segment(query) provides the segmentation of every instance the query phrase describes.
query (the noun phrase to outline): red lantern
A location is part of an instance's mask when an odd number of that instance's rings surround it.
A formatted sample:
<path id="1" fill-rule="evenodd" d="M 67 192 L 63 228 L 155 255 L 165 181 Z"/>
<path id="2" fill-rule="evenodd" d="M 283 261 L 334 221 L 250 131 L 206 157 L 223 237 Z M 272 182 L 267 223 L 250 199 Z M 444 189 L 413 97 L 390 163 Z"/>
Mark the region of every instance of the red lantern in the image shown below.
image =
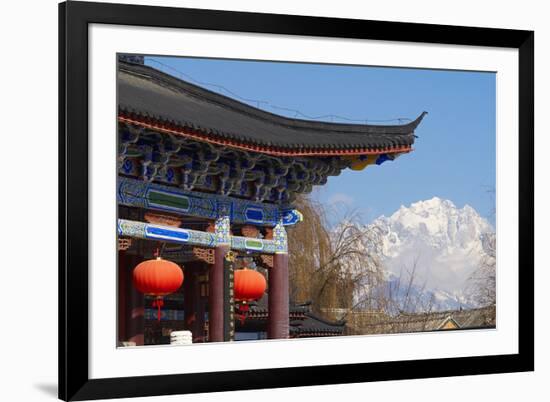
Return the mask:
<path id="1" fill-rule="evenodd" d="M 240 270 L 235 271 L 234 278 L 234 291 L 235 299 L 238 301 L 246 302 L 259 299 L 262 297 L 266 289 L 266 280 L 264 276 L 257 271 L 244 268 Z"/>
<path id="2" fill-rule="evenodd" d="M 184 279 L 184 275 L 180 267 L 174 263 L 157 257 L 156 259 L 144 261 L 136 266 L 133 271 L 133 283 L 138 291 L 147 295 L 157 297 L 152 306 L 158 308 L 158 321 L 160 321 L 161 314 L 160 313 L 161 307 L 164 305 L 162 297 L 178 290 L 182 284 Z"/>

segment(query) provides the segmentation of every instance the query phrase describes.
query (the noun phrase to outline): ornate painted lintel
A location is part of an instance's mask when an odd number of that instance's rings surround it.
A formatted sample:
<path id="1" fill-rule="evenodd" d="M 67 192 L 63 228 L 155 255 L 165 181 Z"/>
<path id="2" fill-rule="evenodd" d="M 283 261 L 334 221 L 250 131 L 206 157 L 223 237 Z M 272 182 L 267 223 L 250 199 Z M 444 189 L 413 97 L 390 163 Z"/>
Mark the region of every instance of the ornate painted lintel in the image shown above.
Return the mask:
<path id="1" fill-rule="evenodd" d="M 270 254 L 275 252 L 275 241 L 271 240 L 252 238 L 237 236 L 231 236 L 231 248 L 235 250 L 254 252 L 258 252 Z"/>
<path id="2" fill-rule="evenodd" d="M 210 247 L 214 247 L 217 243 L 214 234 L 195 230 L 176 228 L 168 226 L 164 226 L 129 220 L 118 219 L 118 232 L 119 236 L 125 236 L 150 240 L 155 240 L 173 243 Z"/>
<path id="3" fill-rule="evenodd" d="M 215 219 L 226 214 L 232 223 L 247 224 L 274 227 L 282 217 L 283 226 L 294 225 L 302 220 L 302 214 L 288 205 L 278 205 L 258 202 L 215 194 L 203 193 L 196 191 L 188 191 L 178 187 L 170 186 L 124 177 L 118 177 L 118 183 L 117 200 L 120 205 L 131 206 L 209 219 Z M 225 209 L 225 214 L 221 209 Z"/>
<path id="4" fill-rule="evenodd" d="M 229 235 L 228 243 L 218 243 L 218 237 L 216 233 L 205 232 L 194 230 L 170 227 L 129 220 L 118 219 L 118 232 L 119 236 L 123 236 L 151 240 L 156 240 L 165 242 L 206 247 L 214 247 L 218 244 L 230 244 L 231 249 L 241 251 L 268 254 L 272 254 L 278 251 L 274 240 L 260 239 Z"/>

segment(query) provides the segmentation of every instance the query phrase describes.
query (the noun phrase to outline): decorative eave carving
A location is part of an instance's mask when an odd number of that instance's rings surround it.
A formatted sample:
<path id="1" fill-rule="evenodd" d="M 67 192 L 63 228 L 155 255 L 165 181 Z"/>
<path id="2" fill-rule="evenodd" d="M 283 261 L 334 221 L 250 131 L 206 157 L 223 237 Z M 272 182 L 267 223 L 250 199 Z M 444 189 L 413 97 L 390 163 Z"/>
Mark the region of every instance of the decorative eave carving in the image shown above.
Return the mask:
<path id="1" fill-rule="evenodd" d="M 129 125 L 121 124 L 119 132 L 119 146 L 118 165 L 120 174 L 134 177 L 147 182 L 153 181 L 176 186 L 188 191 L 214 192 L 221 195 L 242 197 L 259 202 L 269 202 L 283 204 L 293 201 L 297 194 L 311 192 L 314 185 L 324 185 L 328 177 L 339 175 L 342 170 L 350 166 L 352 161 L 338 156 L 332 157 L 287 157 L 266 155 L 192 140 L 188 138 L 165 134 Z"/>

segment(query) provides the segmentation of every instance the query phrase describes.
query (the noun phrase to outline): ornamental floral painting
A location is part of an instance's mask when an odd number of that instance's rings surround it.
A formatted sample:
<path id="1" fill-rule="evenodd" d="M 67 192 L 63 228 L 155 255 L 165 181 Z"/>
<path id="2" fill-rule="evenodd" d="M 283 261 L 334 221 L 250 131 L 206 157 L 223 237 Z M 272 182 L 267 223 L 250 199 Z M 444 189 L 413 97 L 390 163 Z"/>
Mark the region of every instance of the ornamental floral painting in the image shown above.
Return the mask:
<path id="1" fill-rule="evenodd" d="M 118 123 L 118 218 L 118 347 L 207 343 L 481 329 L 496 329 L 496 200 L 496 86 L 495 73 L 359 66 L 132 55 L 120 54 L 117 69 Z"/>

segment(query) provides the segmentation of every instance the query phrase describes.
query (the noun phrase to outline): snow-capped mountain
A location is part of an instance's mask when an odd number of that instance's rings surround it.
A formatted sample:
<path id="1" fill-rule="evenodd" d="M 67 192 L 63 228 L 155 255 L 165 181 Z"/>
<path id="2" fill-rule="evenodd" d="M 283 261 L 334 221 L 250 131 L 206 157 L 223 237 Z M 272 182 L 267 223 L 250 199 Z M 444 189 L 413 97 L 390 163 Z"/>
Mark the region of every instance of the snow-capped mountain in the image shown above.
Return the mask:
<path id="1" fill-rule="evenodd" d="M 408 207 L 403 206 L 390 217 L 381 216 L 368 226 L 377 231 L 381 237 L 380 250 L 382 262 L 388 271 L 388 282 L 398 282 L 401 289 L 414 270 L 414 284 L 411 291 L 424 294 L 423 298 L 432 298 L 438 310 L 453 309 L 459 307 L 472 307 L 473 303 L 466 295 L 468 280 L 484 255 L 484 238 L 494 231 L 493 227 L 471 207 L 467 205 L 459 209 L 450 201 L 435 197 L 429 200 L 416 202 Z"/>

